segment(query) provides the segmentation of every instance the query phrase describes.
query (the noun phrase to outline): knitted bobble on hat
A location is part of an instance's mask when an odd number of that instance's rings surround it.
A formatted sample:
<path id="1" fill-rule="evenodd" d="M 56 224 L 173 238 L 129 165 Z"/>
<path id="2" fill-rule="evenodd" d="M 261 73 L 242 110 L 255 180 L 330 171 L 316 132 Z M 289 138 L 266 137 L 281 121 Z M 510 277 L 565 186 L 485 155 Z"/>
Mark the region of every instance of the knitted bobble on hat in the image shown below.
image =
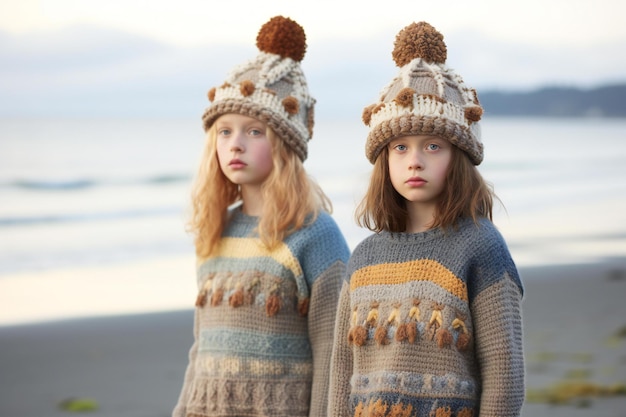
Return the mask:
<path id="1" fill-rule="evenodd" d="M 424 21 L 417 23 L 413 23 L 406 27 L 397 34 L 392 56 L 398 67 L 402 67 L 416 58 L 422 58 L 426 61 L 444 65 L 447 57 L 447 47 L 443 40 L 443 36 L 432 26 Z"/>
<path id="2" fill-rule="evenodd" d="M 276 54 L 284 58 L 288 57 L 298 62 L 302 61 L 306 51 L 306 37 L 303 28 L 293 20 L 281 16 L 277 16 L 272 18 L 262 26 L 257 36 L 256 44 L 259 50 L 264 52 Z"/>

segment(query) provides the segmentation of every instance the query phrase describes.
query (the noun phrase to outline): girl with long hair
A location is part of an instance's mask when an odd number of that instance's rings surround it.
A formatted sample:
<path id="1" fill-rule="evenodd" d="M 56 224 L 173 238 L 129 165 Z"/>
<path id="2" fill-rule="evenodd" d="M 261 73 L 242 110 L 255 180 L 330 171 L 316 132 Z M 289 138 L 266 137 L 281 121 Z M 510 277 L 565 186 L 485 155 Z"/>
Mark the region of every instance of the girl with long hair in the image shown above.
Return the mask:
<path id="1" fill-rule="evenodd" d="M 263 26 L 256 40 L 260 53 L 255 59 L 235 68 L 224 84 L 209 91 L 210 104 L 203 116 L 207 140 L 193 192 L 190 229 L 195 235 L 198 293 L 195 312 L 194 339 L 180 397 L 173 413 L 173 417 L 272 416 L 326 416 L 332 341 L 338 296 L 349 253 L 345 240 L 330 214 L 330 201 L 321 189 L 306 173 L 303 163 L 307 156 L 307 144 L 312 135 L 314 99 L 310 96 L 300 64 L 306 47 L 304 29 L 291 19 L 276 15 Z"/>
<path id="2" fill-rule="evenodd" d="M 365 108 L 362 118 L 369 129 L 365 154 L 374 166 L 368 190 L 356 212 L 357 221 L 374 232 L 355 248 L 349 261 L 338 308 L 332 363 L 329 414 L 335 417 L 471 417 L 518 417 L 524 398 L 524 365 L 522 343 L 521 304 L 523 289 L 516 267 L 503 238 L 492 223 L 493 191 L 476 168 L 484 158 L 478 122 L 483 112 L 474 90 L 466 86 L 460 76 L 445 65 L 447 51 L 442 35 L 426 22 L 410 24 L 397 35 L 393 57 L 401 71 L 382 92 L 378 102 Z"/>

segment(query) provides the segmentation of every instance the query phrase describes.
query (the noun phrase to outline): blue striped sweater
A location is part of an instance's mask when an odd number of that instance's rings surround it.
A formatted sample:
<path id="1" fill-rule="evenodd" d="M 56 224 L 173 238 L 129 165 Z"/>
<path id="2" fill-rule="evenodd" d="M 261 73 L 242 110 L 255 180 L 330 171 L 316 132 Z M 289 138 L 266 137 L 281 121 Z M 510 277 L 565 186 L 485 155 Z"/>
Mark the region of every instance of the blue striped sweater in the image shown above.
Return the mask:
<path id="1" fill-rule="evenodd" d="M 215 254 L 207 259 L 199 259 L 197 267 L 198 292 L 194 331 L 195 339 L 189 354 L 189 362 L 181 394 L 173 417 L 194 416 L 326 416 L 330 359 L 336 307 L 349 252 L 346 242 L 333 219 L 324 212 L 311 224 L 290 235 L 276 248 L 270 251 L 262 246 L 254 231 L 258 220 L 235 208 Z"/>

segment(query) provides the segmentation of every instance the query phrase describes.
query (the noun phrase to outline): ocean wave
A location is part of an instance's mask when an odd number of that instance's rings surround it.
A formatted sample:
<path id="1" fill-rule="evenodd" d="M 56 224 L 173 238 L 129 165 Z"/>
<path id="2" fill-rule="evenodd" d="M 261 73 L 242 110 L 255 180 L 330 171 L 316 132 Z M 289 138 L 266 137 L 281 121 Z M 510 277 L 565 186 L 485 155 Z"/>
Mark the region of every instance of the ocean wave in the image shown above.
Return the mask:
<path id="1" fill-rule="evenodd" d="M 0 187 L 26 190 L 41 191 L 70 191 L 101 187 L 114 186 L 161 185 L 187 182 L 192 178 L 188 175 L 180 174 L 161 174 L 143 178 L 113 179 L 90 179 L 86 178 L 50 180 L 51 179 L 19 179 L 0 182 Z"/>
<path id="2" fill-rule="evenodd" d="M 107 220 L 118 220 L 132 218 L 139 218 L 152 216 L 175 215 L 182 213 L 182 206 L 165 206 L 163 207 L 155 207 L 151 208 L 101 212 L 62 214 L 46 214 L 30 216 L 10 216 L 0 217 L 0 227 L 9 227 L 31 225 L 53 224 L 66 223 L 89 222 Z"/>

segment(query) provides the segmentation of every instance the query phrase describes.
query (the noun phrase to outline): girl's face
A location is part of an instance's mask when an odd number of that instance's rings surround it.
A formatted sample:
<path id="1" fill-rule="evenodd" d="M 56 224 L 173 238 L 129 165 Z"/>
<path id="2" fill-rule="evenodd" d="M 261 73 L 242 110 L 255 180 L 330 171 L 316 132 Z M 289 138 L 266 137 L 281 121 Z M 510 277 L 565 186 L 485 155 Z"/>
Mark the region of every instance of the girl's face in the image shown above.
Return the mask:
<path id="1" fill-rule="evenodd" d="M 254 118 L 234 113 L 220 116 L 216 121 L 216 142 L 217 155 L 220 167 L 225 176 L 233 183 L 242 186 L 259 188 L 269 175 L 273 168 L 272 153 L 272 145 L 266 134 L 266 124 Z"/>
<path id="2" fill-rule="evenodd" d="M 433 214 L 440 195 L 444 188 L 446 175 L 452 154 L 452 145 L 446 140 L 435 136 L 423 135 L 402 136 L 393 140 L 388 145 L 389 155 L 388 159 L 389 165 L 389 173 L 392 185 L 397 192 L 406 199 L 408 209 L 416 208 L 432 210 Z"/>

